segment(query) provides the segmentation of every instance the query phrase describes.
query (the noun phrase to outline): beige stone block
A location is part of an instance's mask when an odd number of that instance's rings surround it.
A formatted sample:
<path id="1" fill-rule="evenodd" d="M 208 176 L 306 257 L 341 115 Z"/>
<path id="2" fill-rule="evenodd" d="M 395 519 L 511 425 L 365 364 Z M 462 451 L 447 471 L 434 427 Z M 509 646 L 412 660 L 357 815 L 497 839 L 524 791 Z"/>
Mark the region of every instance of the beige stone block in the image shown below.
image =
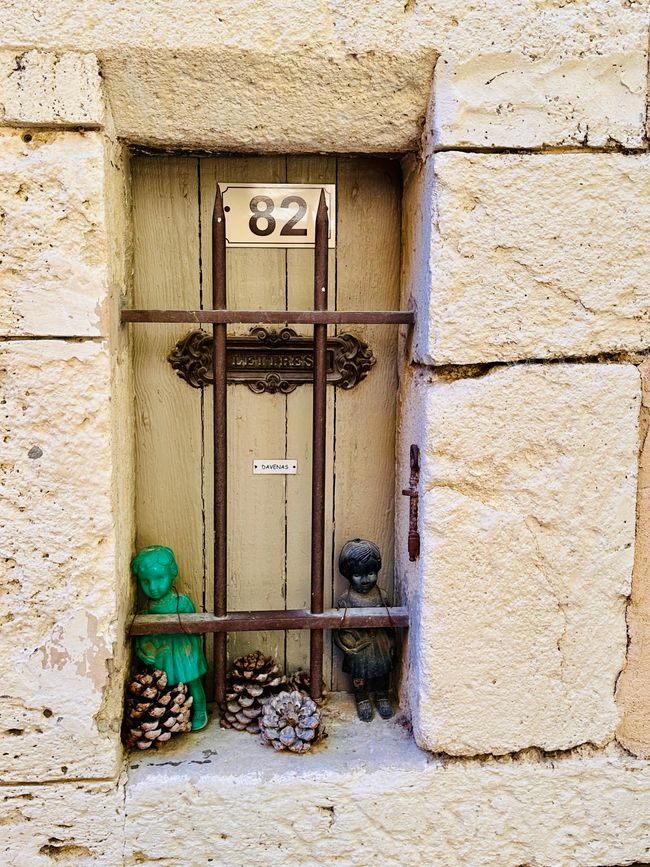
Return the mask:
<path id="1" fill-rule="evenodd" d="M 407 29 L 416 22 L 390 0 L 372 4 L 353 4 L 350 11 L 319 0 L 298 4 L 277 0 L 256 4 L 227 0 L 218 10 L 207 0 L 189 4 L 167 4 L 163 16 L 158 6 L 142 4 L 136 16 L 129 5 L 93 0 L 80 5 L 67 0 L 39 11 L 38 21 L 17 2 L 0 9 L 0 31 L 9 46 L 25 44 L 47 50 L 91 51 L 100 57 L 107 102 L 111 107 L 119 136 L 150 145 L 281 152 L 330 150 L 341 152 L 404 151 L 418 146 L 437 53 L 428 28 Z"/>
<path id="2" fill-rule="evenodd" d="M 650 423 L 650 361 L 646 360 L 639 367 L 642 386 L 642 398 L 637 502 L 636 509 L 636 536 L 634 565 L 631 596 L 627 611 L 628 639 L 628 649 L 625 666 L 618 681 L 617 700 L 621 716 L 617 737 L 621 744 L 636 755 L 648 759 L 650 755 L 650 483 L 650 441 L 648 434 Z"/>
<path id="3" fill-rule="evenodd" d="M 434 213 L 429 212 L 431 256 L 426 267 L 431 287 L 427 309 L 419 309 L 419 330 L 415 352 L 416 358 L 427 363 L 457 364 L 528 358 L 592 356 L 598 353 L 643 349 L 650 345 L 650 292 L 647 279 L 650 262 L 647 229 L 650 219 L 650 157 L 603 153 L 508 155 L 441 153 L 430 159 L 417 180 L 426 211 L 427 184 L 434 185 Z M 417 273 L 411 279 L 417 291 Z"/>
<path id="4" fill-rule="evenodd" d="M 124 813 L 123 808 L 124 798 L 123 783 L 66 783 L 43 786 L 8 786 L 0 788 L 0 862 L 7 867 L 49 867 L 57 863 L 69 867 L 120 867 L 122 861 Z"/>
<path id="5" fill-rule="evenodd" d="M 605 2 L 540 4 L 523 0 L 507 3 L 485 0 L 468 8 L 440 46 L 441 56 L 437 64 L 433 97 L 432 135 L 436 145 L 450 147 L 540 147 L 546 145 L 568 145 L 644 147 L 648 35 L 647 9 L 643 5 Z"/>
<path id="6" fill-rule="evenodd" d="M 103 122 L 104 112 L 101 89 L 101 79 L 97 58 L 91 54 L 80 54 L 70 51 L 58 53 L 34 50 L 30 51 L 15 51 L 0 51 L 0 121 L 9 124 L 28 124 L 54 126 L 100 126 Z"/>
<path id="7" fill-rule="evenodd" d="M 132 142 L 148 145 L 277 152 L 400 152 L 417 148 L 421 133 L 421 123 L 431 86 L 435 55 L 431 49 L 415 47 L 397 54 L 318 50 L 302 46 L 293 63 L 285 50 L 267 52 L 227 45 L 217 49 L 139 49 L 130 51 L 128 57 L 106 58 L 102 66 L 118 135 Z"/>
<path id="8" fill-rule="evenodd" d="M 377 720 L 363 725 L 336 704 L 329 712 L 330 736 L 322 749 L 300 758 L 278 754 L 251 738 L 243 745 L 238 733 L 209 730 L 157 757 L 134 757 L 126 791 L 125 863 L 205 864 L 212 857 L 214 864 L 240 867 L 335 864 L 351 867 L 391 863 L 405 867 L 522 867 L 589 867 L 646 861 L 650 840 L 650 767 L 644 762 L 615 754 L 546 758 L 534 755 L 517 760 L 445 761 L 419 751 L 399 723 Z"/>
<path id="9" fill-rule="evenodd" d="M 0 342 L 3 444 L 0 486 L 0 541 L 2 578 L 0 582 L 0 680 L 2 687 L 0 738 L 0 778 L 6 781 L 38 781 L 65 778 L 93 778 L 115 776 L 120 761 L 119 726 L 122 700 L 115 690 L 107 691 L 124 631 L 117 617 L 117 590 L 123 577 L 115 574 L 116 539 L 112 506 L 113 458 L 111 453 L 110 364 L 107 346 L 94 342 L 16 340 Z"/>
<path id="10" fill-rule="evenodd" d="M 0 284 L 0 318 L 3 335 L 89 336 L 107 333 L 104 311 L 107 293 L 107 241 L 105 228 L 104 175 L 104 155 L 102 139 L 97 133 L 45 132 L 4 130 L 0 135 L 0 210 L 2 214 L 2 280 Z"/>
<path id="11" fill-rule="evenodd" d="M 644 3 L 597 0 L 541 4 L 536 0 L 482 0 L 469 4 L 460 0 L 380 0 L 334 4 L 321 0 L 298 4 L 275 0 L 255 4 L 224 0 L 216 13 L 210 0 L 166 4 L 163 17 L 157 4 L 142 4 L 135 16 L 130 5 L 94 0 L 80 4 L 67 0 L 44 6 L 35 16 L 27 4 L 9 0 L 0 9 L 0 30 L 8 47 L 26 45 L 46 51 L 93 52 L 101 58 L 107 94 L 120 135 L 155 144 L 276 150 L 403 151 L 417 143 L 429 98 L 432 68 L 439 54 L 433 133 L 439 144 L 510 147 L 546 144 L 642 146 L 648 21 Z"/>
<path id="12" fill-rule="evenodd" d="M 477 378 L 433 382 L 423 373 L 413 387 L 413 412 L 420 417 L 414 434 L 423 451 L 420 509 L 422 552 L 418 567 L 409 574 L 407 595 L 411 609 L 408 685 L 415 736 L 421 748 L 457 755 L 502 754 L 533 747 L 562 751 L 586 742 L 602 745 L 612 738 L 619 718 L 613 694 L 626 652 L 625 609 L 632 571 L 640 393 L 638 371 L 633 365 L 555 364 L 499 368 Z"/>

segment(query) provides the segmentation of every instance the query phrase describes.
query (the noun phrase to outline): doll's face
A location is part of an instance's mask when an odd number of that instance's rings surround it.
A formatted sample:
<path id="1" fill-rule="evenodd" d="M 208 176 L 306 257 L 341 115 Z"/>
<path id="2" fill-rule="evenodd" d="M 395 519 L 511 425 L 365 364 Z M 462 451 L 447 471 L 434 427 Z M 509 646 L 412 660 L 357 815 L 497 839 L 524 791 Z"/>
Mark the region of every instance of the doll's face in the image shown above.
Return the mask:
<path id="1" fill-rule="evenodd" d="M 167 564 L 151 564 L 146 568 L 141 571 L 138 579 L 143 592 L 148 597 L 155 600 L 160 599 L 166 595 L 171 589 L 175 577 L 173 567 Z"/>
<path id="2" fill-rule="evenodd" d="M 352 575 L 349 580 L 353 589 L 362 594 L 367 593 L 374 588 L 377 582 L 377 573 L 373 571 L 366 573 L 360 573 L 360 571 Z"/>

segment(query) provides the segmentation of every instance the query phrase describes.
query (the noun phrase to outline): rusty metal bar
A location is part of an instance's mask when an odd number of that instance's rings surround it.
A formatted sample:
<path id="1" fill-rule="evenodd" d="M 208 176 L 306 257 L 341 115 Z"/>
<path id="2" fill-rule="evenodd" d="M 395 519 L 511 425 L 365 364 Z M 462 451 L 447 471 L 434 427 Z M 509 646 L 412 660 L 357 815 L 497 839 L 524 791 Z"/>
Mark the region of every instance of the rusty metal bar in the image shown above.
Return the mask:
<path id="1" fill-rule="evenodd" d="M 416 561 L 420 553 L 420 539 L 418 528 L 419 490 L 420 466 L 420 452 L 419 448 L 416 444 L 412 444 L 410 448 L 410 475 L 409 488 L 403 489 L 402 494 L 410 498 L 409 511 L 408 552 L 410 561 Z"/>
<path id="2" fill-rule="evenodd" d="M 342 628 L 408 627 L 409 615 L 407 607 L 329 609 L 319 614 L 303 609 L 232 612 L 221 618 L 209 613 L 148 615 L 137 615 L 129 627 L 129 636 L 156 633 L 191 633 L 195 634 L 236 632 L 270 630 L 305 629 L 317 630 Z"/>
<path id="3" fill-rule="evenodd" d="M 213 374 L 214 380 L 213 409 L 214 473 L 213 479 L 214 501 L 214 611 L 216 616 L 224 617 L 227 613 L 227 390 L 226 369 L 227 323 L 215 321 L 213 325 Z M 221 192 L 218 183 L 212 219 L 212 292 L 214 309 L 225 309 L 227 305 L 226 284 L 226 239 L 225 218 Z M 220 632 L 214 639 L 214 680 L 216 701 L 222 703 L 225 699 L 227 660 L 227 632 Z"/>
<path id="4" fill-rule="evenodd" d="M 122 309 L 121 314 L 121 323 L 168 323 L 185 322 L 193 324 L 233 324 L 240 323 L 263 324 L 282 324 L 287 323 L 310 324 L 366 324 L 387 325 L 402 324 L 413 325 L 416 317 L 412 311 L 338 311 L 318 310 L 314 311 L 242 310 L 164 310 L 142 309 Z"/>
<path id="5" fill-rule="evenodd" d="M 311 612 L 320 615 L 323 611 L 324 581 L 325 505 L 325 491 L 327 372 L 326 358 L 327 336 L 327 324 L 314 324 L 313 432 L 312 441 L 312 510 L 311 533 Z M 321 191 L 315 224 L 314 284 L 314 310 L 323 311 L 327 309 L 328 293 L 328 215 L 324 192 Z M 323 648 L 323 629 L 313 629 L 310 634 L 310 690 L 312 699 L 320 698 L 322 690 Z"/>

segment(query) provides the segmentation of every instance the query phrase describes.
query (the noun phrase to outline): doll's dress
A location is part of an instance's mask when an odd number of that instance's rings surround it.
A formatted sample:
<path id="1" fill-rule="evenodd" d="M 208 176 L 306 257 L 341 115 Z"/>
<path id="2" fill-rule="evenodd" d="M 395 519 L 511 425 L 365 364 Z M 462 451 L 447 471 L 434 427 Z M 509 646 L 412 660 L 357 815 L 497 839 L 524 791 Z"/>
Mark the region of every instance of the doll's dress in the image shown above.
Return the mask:
<path id="1" fill-rule="evenodd" d="M 179 633 L 175 634 L 155 634 L 139 636 L 135 638 L 135 653 L 145 663 L 165 671 L 170 684 L 187 683 L 205 674 L 207 670 L 207 663 L 202 646 L 201 635 Z M 195 608 L 190 598 L 182 594 L 175 594 L 171 599 L 167 597 L 160 600 L 151 600 L 145 611 L 149 614 L 174 614 L 195 613 Z"/>
<path id="2" fill-rule="evenodd" d="M 394 631 L 388 628 L 350 629 L 343 627 L 334 633 L 336 645 L 344 652 L 343 671 L 350 673 L 353 678 L 366 679 L 384 677 L 389 674 L 392 668 L 395 654 L 395 642 Z M 385 607 L 389 604 L 386 594 L 376 586 L 366 594 L 359 593 L 351 587 L 336 601 L 337 608 L 354 608 Z M 368 640 L 367 646 L 354 653 L 347 652 L 345 645 L 350 644 L 364 643 Z"/>

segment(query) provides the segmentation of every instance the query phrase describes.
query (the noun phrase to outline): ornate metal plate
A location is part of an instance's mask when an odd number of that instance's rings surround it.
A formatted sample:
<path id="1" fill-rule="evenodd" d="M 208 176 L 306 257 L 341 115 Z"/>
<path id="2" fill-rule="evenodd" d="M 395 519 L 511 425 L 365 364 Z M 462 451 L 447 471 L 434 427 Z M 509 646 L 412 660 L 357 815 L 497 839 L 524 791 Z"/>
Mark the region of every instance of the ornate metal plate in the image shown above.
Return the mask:
<path id="1" fill-rule="evenodd" d="M 292 328 L 268 329 L 260 326 L 252 328 L 249 336 L 228 336 L 227 347 L 227 378 L 229 383 L 245 383 L 255 393 L 290 393 L 299 385 L 311 383 L 313 379 L 313 341 L 311 337 L 298 335 Z M 346 389 L 352 388 L 365 378 L 376 359 L 368 345 L 351 334 L 344 333 L 327 339 L 327 383 Z M 200 388 L 213 383 L 212 351 L 212 334 L 199 330 L 190 333 L 177 343 L 167 358 L 173 368 L 191 387 Z"/>

